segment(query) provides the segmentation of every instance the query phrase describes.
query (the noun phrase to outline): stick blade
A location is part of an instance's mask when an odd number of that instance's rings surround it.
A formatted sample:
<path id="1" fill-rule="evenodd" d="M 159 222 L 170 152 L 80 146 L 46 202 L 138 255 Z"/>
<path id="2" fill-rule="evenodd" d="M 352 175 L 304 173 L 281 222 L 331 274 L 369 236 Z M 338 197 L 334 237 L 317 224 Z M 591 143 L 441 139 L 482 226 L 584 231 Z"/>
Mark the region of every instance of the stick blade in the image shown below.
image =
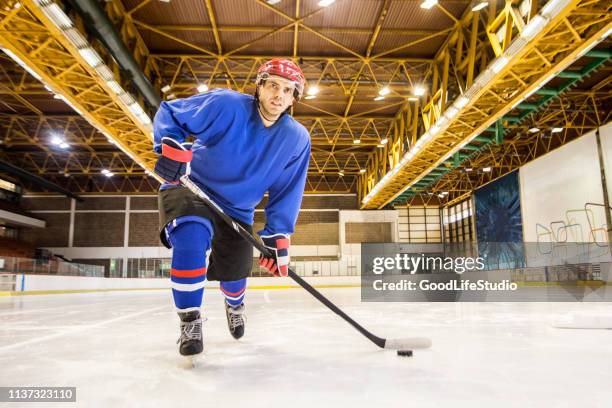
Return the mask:
<path id="1" fill-rule="evenodd" d="M 431 340 L 428 338 L 418 338 L 390 339 L 386 339 L 384 347 L 386 349 L 398 350 L 411 349 L 423 349 L 430 348 L 432 344 Z"/>

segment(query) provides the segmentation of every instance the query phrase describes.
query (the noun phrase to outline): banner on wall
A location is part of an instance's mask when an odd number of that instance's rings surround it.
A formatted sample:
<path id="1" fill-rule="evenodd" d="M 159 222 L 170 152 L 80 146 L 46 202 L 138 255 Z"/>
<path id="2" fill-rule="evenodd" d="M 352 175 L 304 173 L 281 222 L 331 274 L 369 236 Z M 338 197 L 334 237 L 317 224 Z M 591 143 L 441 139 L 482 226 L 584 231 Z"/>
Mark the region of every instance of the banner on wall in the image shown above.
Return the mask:
<path id="1" fill-rule="evenodd" d="M 523 231 L 518 171 L 514 171 L 499 179 L 475 191 L 474 195 L 475 207 L 475 221 L 479 255 L 482 257 L 488 269 L 501 269 L 524 264 L 523 237 Z"/>

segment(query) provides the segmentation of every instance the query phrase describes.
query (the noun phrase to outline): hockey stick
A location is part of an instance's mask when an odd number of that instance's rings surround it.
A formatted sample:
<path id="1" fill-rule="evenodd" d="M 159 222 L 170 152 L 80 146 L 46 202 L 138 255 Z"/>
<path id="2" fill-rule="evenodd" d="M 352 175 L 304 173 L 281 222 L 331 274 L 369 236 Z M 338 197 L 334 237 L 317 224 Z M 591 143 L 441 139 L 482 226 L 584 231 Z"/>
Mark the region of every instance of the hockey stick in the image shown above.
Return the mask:
<path id="1" fill-rule="evenodd" d="M 427 338 L 417 338 L 389 339 L 381 338 L 373 334 L 354 320 L 298 275 L 291 269 L 289 269 L 288 276 L 327 307 L 351 325 L 372 342 L 381 348 L 399 350 L 423 348 L 429 348 L 431 345 L 431 340 Z M 266 255 L 270 255 L 269 250 L 255 237 L 230 217 L 215 203 L 193 182 L 186 175 L 181 177 L 180 182 L 206 204 L 220 217 L 240 235 L 250 243 L 258 250 Z"/>

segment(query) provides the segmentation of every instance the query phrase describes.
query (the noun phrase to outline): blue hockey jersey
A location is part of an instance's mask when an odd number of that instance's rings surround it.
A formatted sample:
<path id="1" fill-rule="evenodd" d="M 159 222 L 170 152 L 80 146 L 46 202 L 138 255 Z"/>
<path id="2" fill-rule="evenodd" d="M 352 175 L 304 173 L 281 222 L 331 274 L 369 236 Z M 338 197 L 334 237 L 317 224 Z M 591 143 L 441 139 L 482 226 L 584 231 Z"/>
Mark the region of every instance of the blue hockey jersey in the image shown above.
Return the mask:
<path id="1" fill-rule="evenodd" d="M 179 99 L 162 103 L 154 119 L 154 150 L 161 154 L 161 138 L 170 137 L 182 143 L 189 134 L 194 136 L 193 153 L 190 178 L 200 186 L 226 213 L 234 218 L 249 224 L 253 223 L 255 206 L 260 202 L 266 191 L 270 194 L 265 210 L 266 226 L 259 234 L 264 235 L 293 233 L 302 200 L 310 155 L 310 138 L 307 130 L 289 115 L 283 114 L 275 124 L 266 129 L 260 116 L 253 96 L 225 89 L 216 89 L 209 92 L 184 99 Z"/>

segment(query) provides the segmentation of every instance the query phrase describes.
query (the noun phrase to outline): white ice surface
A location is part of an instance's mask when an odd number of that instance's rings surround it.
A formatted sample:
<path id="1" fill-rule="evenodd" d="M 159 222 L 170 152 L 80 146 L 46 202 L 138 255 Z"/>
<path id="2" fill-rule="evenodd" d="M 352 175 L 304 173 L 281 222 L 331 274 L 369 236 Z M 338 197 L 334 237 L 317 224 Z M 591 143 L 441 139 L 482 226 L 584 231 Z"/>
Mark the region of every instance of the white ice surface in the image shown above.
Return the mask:
<path id="1" fill-rule="evenodd" d="M 612 330 L 567 330 L 552 328 L 551 322 L 563 314 L 578 312 L 612 313 L 611 303 L 360 303 L 359 289 L 324 289 L 324 293 L 362 324 L 381 337 L 428 336 L 434 341 L 431 350 L 416 350 L 412 358 L 398 357 L 394 351 L 380 350 L 301 289 L 248 291 L 246 337 L 237 342 L 228 334 L 221 296 L 214 288 L 206 293 L 205 353 L 197 367 L 189 370 L 177 352 L 178 323 L 168 291 L 9 297 L 0 298 L 0 386 L 77 386 L 77 404 L 43 404 L 47 406 L 110 407 L 268 407 L 315 407 L 612 407 Z"/>

